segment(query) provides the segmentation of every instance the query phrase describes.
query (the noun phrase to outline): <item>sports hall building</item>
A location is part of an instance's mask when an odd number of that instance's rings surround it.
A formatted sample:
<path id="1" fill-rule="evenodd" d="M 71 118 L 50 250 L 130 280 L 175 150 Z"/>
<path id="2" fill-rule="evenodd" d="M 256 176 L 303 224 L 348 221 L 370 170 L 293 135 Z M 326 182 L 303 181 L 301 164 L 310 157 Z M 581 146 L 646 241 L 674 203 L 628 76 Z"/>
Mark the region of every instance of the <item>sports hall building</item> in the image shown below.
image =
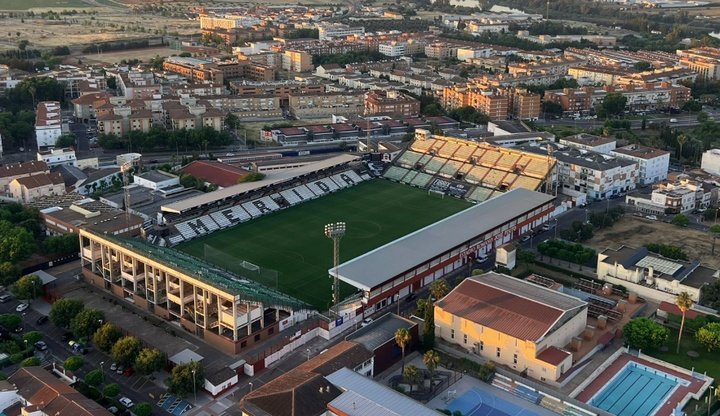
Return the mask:
<path id="1" fill-rule="evenodd" d="M 521 188 L 517 188 L 497 196 L 405 236 L 340 265 L 337 271 L 333 268 L 329 270 L 330 275 L 363 291 L 362 302 L 366 313 L 385 306 L 410 294 L 453 271 L 465 267 L 480 255 L 490 253 L 496 248 L 513 240 L 548 221 L 554 210 L 554 196 Z"/>

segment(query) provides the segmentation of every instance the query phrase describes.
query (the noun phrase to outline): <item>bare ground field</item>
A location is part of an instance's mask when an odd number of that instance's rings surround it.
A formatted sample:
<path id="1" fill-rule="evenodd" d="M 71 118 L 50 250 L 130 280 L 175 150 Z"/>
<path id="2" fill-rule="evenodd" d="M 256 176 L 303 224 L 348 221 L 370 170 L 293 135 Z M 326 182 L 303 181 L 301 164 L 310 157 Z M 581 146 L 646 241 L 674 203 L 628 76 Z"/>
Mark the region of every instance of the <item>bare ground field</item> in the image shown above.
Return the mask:
<path id="1" fill-rule="evenodd" d="M 617 248 L 622 245 L 638 248 L 648 243 L 661 243 L 670 244 L 681 247 L 687 252 L 690 259 L 700 259 L 703 264 L 713 267 L 720 267 L 720 255 L 718 255 L 719 241 L 715 256 L 711 254 L 712 240 L 708 233 L 688 228 L 681 228 L 677 226 L 659 221 L 655 221 L 627 215 L 612 227 L 596 231 L 595 236 L 586 243 L 599 251 L 609 248 Z"/>
<path id="2" fill-rule="evenodd" d="M 100 54 L 87 54 L 78 56 L 76 57 L 86 63 L 98 63 L 113 64 L 121 62 L 123 60 L 139 59 L 141 61 L 146 62 L 157 56 L 165 57 L 179 54 L 181 51 L 165 47 L 161 47 L 157 48 L 137 49 L 123 51 L 109 52 L 104 52 Z"/>

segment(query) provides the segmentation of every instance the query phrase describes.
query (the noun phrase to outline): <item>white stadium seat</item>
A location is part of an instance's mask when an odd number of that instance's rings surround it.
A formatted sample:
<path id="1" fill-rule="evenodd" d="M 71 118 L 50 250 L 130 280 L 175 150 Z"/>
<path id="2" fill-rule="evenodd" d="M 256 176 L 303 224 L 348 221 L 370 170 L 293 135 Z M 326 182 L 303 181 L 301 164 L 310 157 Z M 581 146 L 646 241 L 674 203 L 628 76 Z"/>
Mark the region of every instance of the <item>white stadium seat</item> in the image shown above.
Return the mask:
<path id="1" fill-rule="evenodd" d="M 178 234 L 169 238 L 169 240 L 170 244 L 174 245 L 178 244 L 184 240 L 183 236 Z"/>
<path id="2" fill-rule="evenodd" d="M 316 198 L 316 195 L 308 188 L 304 185 L 300 185 L 289 190 L 281 191 L 281 195 L 293 205 L 309 200 Z"/>
<path id="3" fill-rule="evenodd" d="M 308 188 L 316 194 L 321 195 L 329 193 L 334 191 L 338 189 L 338 187 L 332 180 L 328 179 L 317 179 L 308 183 Z"/>

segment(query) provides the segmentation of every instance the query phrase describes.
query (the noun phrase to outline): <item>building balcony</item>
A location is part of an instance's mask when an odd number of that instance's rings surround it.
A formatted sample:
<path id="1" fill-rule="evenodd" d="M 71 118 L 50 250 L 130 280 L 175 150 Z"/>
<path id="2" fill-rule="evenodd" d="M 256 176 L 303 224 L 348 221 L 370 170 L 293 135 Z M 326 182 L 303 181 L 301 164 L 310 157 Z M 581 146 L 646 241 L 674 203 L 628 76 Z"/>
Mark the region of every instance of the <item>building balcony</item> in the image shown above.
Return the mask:
<path id="1" fill-rule="evenodd" d="M 121 276 L 123 279 L 131 281 L 135 283 L 146 280 L 145 279 L 145 273 L 140 273 L 133 276 L 132 272 L 131 270 L 125 271 L 127 270 L 122 270 L 121 272 Z"/>
<path id="2" fill-rule="evenodd" d="M 91 261 L 98 260 L 100 257 L 100 250 L 101 249 L 97 248 L 92 249 L 88 247 L 83 247 L 81 252 L 84 259 L 91 260 Z"/>

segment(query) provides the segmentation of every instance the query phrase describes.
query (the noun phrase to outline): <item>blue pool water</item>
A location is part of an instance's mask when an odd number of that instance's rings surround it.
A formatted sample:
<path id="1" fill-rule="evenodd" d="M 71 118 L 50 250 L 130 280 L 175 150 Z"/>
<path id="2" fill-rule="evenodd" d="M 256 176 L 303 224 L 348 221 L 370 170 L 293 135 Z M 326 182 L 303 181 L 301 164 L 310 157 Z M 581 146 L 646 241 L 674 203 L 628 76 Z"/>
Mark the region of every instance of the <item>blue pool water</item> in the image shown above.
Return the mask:
<path id="1" fill-rule="evenodd" d="M 473 388 L 455 399 L 447 407 L 451 412 L 459 411 L 465 416 L 537 416 L 536 413 L 479 389 Z"/>
<path id="2" fill-rule="evenodd" d="M 666 397 L 679 385 L 687 382 L 661 371 L 648 368 L 642 365 L 630 362 L 613 378 L 591 401 L 592 405 L 618 416 L 647 416 L 652 415 L 658 406 L 663 403 Z"/>

